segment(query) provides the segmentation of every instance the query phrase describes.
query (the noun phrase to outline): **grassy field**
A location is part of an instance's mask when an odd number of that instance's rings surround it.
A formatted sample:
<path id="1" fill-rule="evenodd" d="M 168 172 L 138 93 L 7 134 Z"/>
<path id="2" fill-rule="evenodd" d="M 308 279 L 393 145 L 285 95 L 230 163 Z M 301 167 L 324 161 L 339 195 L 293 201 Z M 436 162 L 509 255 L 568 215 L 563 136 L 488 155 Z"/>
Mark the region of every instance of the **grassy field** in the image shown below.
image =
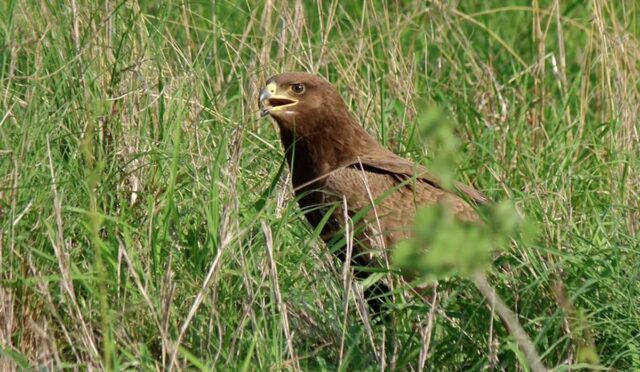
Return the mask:
<path id="1" fill-rule="evenodd" d="M 546 366 L 560 370 L 583 367 L 640 370 L 640 3 L 634 0 L 334 1 L 310 2 L 270 0 L 254 2 L 212 1 L 43 1 L 5 0 L 0 5 L 0 369 L 73 368 L 113 369 L 294 370 L 528 370 L 522 353 L 470 280 L 453 274 L 439 281 L 440 296 L 433 306 L 397 293 L 388 322 L 371 322 L 358 311 L 362 298 L 339 264 L 304 221 L 292 195 L 275 124 L 258 118 L 257 92 L 270 74 L 293 70 L 315 71 L 335 84 L 366 129 L 396 153 L 437 169 L 442 154 L 454 161 L 457 179 L 472 183 L 496 201 L 509 201 L 539 227 L 537 237 L 526 243 L 512 241 L 488 276 L 535 344 Z M 435 111 L 458 142 L 453 158 L 438 136 L 425 138 L 415 128 Z"/>

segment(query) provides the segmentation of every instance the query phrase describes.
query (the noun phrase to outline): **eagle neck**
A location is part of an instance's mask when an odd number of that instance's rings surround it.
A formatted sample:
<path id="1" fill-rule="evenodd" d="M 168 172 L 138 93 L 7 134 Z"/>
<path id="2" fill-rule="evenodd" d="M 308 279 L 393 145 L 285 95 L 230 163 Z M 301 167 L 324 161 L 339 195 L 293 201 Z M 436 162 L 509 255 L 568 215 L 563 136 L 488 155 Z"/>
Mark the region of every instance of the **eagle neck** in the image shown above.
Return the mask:
<path id="1" fill-rule="evenodd" d="M 359 157 L 380 146 L 360 125 L 354 117 L 350 115 L 340 118 L 323 115 L 325 119 L 320 122 L 310 121 L 296 127 L 304 129 L 296 131 L 280 125 L 281 138 L 288 164 L 292 173 L 293 187 L 299 187 L 306 184 L 312 187 L 317 187 L 323 176 L 345 164 L 357 161 Z"/>

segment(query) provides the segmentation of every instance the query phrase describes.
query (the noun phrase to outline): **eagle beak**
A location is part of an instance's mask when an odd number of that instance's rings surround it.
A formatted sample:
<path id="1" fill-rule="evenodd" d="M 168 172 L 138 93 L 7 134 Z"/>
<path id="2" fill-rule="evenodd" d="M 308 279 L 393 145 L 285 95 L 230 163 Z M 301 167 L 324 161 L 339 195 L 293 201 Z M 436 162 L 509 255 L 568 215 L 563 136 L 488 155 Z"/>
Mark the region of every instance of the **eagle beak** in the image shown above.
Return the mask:
<path id="1" fill-rule="evenodd" d="M 298 101 L 287 96 L 283 94 L 278 94 L 277 89 L 277 83 L 270 83 L 260 91 L 259 100 L 259 104 L 261 108 L 261 117 L 263 117 L 274 112 L 282 110 L 287 107 L 295 105 Z"/>

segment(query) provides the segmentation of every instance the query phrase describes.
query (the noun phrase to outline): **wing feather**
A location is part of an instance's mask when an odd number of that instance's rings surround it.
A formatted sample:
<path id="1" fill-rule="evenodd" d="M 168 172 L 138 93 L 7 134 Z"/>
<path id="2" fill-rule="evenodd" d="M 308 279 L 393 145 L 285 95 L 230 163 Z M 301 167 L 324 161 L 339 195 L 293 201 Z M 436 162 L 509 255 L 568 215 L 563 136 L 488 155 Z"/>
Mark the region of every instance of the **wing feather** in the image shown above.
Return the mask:
<path id="1" fill-rule="evenodd" d="M 347 207 L 346 216 L 357 219 L 356 224 L 361 223 L 366 226 L 365 233 L 368 242 L 365 246 L 390 248 L 401 240 L 411 237 L 416 213 L 418 207 L 439 204 L 445 205 L 456 217 L 463 221 L 476 222 L 480 220 L 474 208 L 463 199 L 428 182 L 418 183 L 412 187 L 403 187 L 402 183 L 395 177 L 396 173 L 378 173 L 352 167 L 344 167 L 333 172 L 326 178 L 324 186 L 325 194 L 325 202 L 339 204 L 333 215 L 343 228 L 346 224 L 343 206 L 345 200 Z"/>
<path id="2" fill-rule="evenodd" d="M 394 154 L 387 150 L 383 152 L 359 156 L 359 157 L 343 165 L 344 166 L 357 166 L 360 164 L 386 172 L 417 178 L 439 189 L 443 189 L 441 180 L 432 174 L 424 167 Z M 457 191 L 477 204 L 484 204 L 489 202 L 489 199 L 483 194 L 470 186 L 458 182 L 454 185 Z"/>

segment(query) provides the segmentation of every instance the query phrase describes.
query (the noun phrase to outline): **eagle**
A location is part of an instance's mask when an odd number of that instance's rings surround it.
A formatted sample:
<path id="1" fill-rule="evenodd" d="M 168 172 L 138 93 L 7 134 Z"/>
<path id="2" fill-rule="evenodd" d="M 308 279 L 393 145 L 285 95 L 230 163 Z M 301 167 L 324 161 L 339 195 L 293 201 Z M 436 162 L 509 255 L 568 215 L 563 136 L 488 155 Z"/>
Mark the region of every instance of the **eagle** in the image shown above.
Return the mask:
<path id="1" fill-rule="evenodd" d="M 357 278 L 365 279 L 370 271 L 363 268 L 380 266 L 386 253 L 401 241 L 412 237 L 412 228 L 417 209 L 422 206 L 440 205 L 462 222 L 479 223 L 480 218 L 472 204 L 487 202 L 487 198 L 471 186 L 457 183 L 453 192 L 445 189 L 439 179 L 422 166 L 395 154 L 383 146 L 361 126 L 358 120 L 349 110 L 336 88 L 323 78 L 309 73 L 291 72 L 273 76 L 267 80 L 259 95 L 260 116 L 270 116 L 278 125 L 282 144 L 291 175 L 292 186 L 300 207 L 311 226 L 320 229 L 323 240 L 328 243 L 340 238 L 351 223 L 353 253 L 351 257 Z M 388 289 L 383 282 L 364 291 L 375 314 L 380 311 L 381 301 Z M 344 248 L 335 252 L 343 262 L 347 257 Z"/>
<path id="2" fill-rule="evenodd" d="M 259 95 L 260 115 L 273 117 L 279 128 L 280 136 L 291 175 L 292 184 L 298 203 L 312 227 L 321 229 L 321 236 L 329 245 L 341 236 L 352 235 L 349 243 L 353 250 L 353 255 L 349 256 L 342 249 L 336 252 L 341 260 L 352 259 L 356 276 L 363 279 L 372 271 L 365 268 L 382 265 L 386 252 L 412 236 L 412 228 L 418 208 L 431 205 L 440 207 L 464 224 L 483 225 L 474 205 L 489 204 L 488 198 L 469 185 L 455 183 L 453 190 L 446 189 L 440 180 L 422 166 L 395 154 L 383 146 L 363 128 L 347 106 L 337 90 L 327 81 L 315 75 L 303 72 L 281 73 L 269 78 Z M 501 300 L 482 272 L 472 274 L 473 283 L 496 311 L 502 322 L 524 353 L 531 369 L 536 372 L 546 370 L 534 345 L 518 322 L 517 317 Z M 388 289 L 384 282 L 364 290 L 374 314 L 379 315 Z"/>

